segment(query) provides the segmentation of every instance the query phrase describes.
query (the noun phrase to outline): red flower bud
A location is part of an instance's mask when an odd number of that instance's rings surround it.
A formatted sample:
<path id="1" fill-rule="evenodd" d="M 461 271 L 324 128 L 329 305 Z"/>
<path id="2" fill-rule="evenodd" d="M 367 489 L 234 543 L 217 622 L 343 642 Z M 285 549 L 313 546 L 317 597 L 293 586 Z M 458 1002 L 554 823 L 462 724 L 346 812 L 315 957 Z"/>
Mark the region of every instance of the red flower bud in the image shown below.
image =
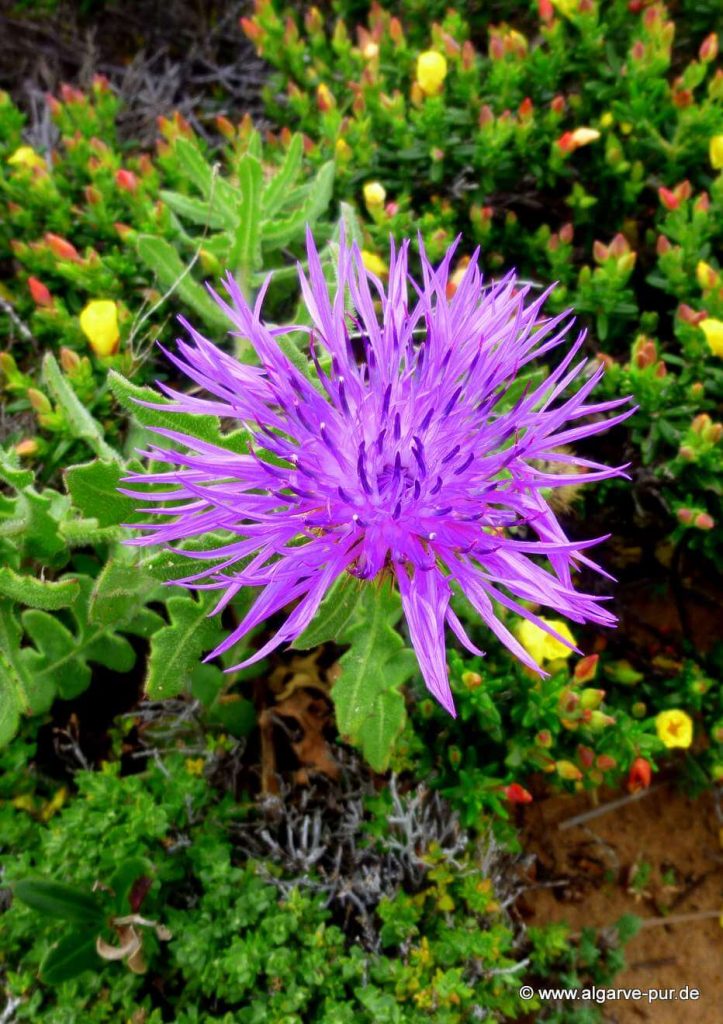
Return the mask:
<path id="1" fill-rule="evenodd" d="M 715 520 L 708 513 L 700 512 L 695 517 L 693 521 L 693 526 L 699 529 L 706 530 L 712 530 L 715 526 Z"/>
<path id="2" fill-rule="evenodd" d="M 630 768 L 627 783 L 627 787 L 629 792 L 633 793 L 649 787 L 652 773 L 650 763 L 644 758 L 638 757 L 633 760 Z"/>
<path id="3" fill-rule="evenodd" d="M 49 290 L 41 281 L 31 275 L 28 279 L 28 286 L 33 300 L 38 307 L 52 307 L 54 303 L 53 298 Z"/>
<path id="4" fill-rule="evenodd" d="M 115 180 L 118 187 L 122 190 L 132 193 L 136 192 L 138 185 L 138 180 L 136 176 L 132 171 L 124 169 L 119 169 L 115 175 Z"/>
<path id="5" fill-rule="evenodd" d="M 66 260 L 80 263 L 82 260 L 77 250 L 72 244 L 62 237 L 48 231 L 44 237 L 45 242 L 57 259 L 62 260 Z"/>
<path id="6" fill-rule="evenodd" d="M 510 803 L 525 804 L 532 802 L 534 797 L 523 787 L 516 782 L 504 787 L 503 791 L 507 799 Z"/>
<path id="7" fill-rule="evenodd" d="M 664 187 L 659 187 L 658 192 L 660 201 L 665 208 L 670 211 L 676 210 L 680 205 L 680 200 L 674 192 Z"/>

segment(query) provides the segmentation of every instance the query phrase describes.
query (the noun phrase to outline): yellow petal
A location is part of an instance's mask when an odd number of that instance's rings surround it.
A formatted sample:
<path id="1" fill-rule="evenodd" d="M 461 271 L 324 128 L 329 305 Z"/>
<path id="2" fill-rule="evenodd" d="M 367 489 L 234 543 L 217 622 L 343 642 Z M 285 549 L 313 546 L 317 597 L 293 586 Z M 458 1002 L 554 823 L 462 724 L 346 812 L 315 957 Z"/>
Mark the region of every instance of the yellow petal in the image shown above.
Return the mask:
<path id="1" fill-rule="evenodd" d="M 518 626 L 516 630 L 517 637 L 521 644 L 538 664 L 559 658 L 569 658 L 573 651 L 560 641 L 550 635 L 531 621 L 524 619 Z M 576 642 L 566 623 L 560 620 L 548 620 L 543 618 L 542 621 L 574 646 Z"/>
<path id="2" fill-rule="evenodd" d="M 377 255 L 367 250 L 362 250 L 361 254 L 363 265 L 368 271 L 381 277 L 387 274 L 388 270 L 386 263 Z"/>
<path id="3" fill-rule="evenodd" d="M 430 96 L 438 94 L 447 75 L 447 62 L 445 56 L 435 51 L 429 50 L 421 53 L 417 59 L 416 80 L 425 95 Z"/>
<path id="4" fill-rule="evenodd" d="M 723 169 L 723 134 L 713 136 L 710 140 L 709 148 L 710 162 L 714 170 L 718 170 Z"/>
<path id="5" fill-rule="evenodd" d="M 723 357 L 723 321 L 713 318 L 704 318 L 698 325 L 703 332 L 707 343 L 713 354 L 719 357 Z"/>
<path id="6" fill-rule="evenodd" d="M 45 161 L 31 146 L 21 146 L 15 150 L 7 160 L 9 165 L 28 168 L 41 167 L 46 167 Z"/>
<path id="7" fill-rule="evenodd" d="M 658 737 L 667 748 L 689 748 L 693 738 L 693 721 L 687 713 L 679 709 L 671 709 L 659 713 L 656 718 L 656 729 Z"/>
<path id="8" fill-rule="evenodd" d="M 117 307 L 113 300 L 91 300 L 80 314 L 80 325 L 83 332 L 89 340 L 92 350 L 99 356 L 108 356 L 116 350 L 120 335 L 118 326 Z"/>
<path id="9" fill-rule="evenodd" d="M 377 209 L 382 206 L 386 198 L 386 190 L 377 180 L 364 185 L 363 190 L 364 201 L 368 209 Z"/>

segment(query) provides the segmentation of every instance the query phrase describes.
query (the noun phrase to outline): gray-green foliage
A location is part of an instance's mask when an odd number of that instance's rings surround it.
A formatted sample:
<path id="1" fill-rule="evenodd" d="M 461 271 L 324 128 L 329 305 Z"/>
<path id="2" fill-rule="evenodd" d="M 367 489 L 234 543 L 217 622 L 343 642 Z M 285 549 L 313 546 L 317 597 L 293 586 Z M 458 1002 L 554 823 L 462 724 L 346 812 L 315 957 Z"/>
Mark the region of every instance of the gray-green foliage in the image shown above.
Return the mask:
<path id="1" fill-rule="evenodd" d="M 138 240 L 138 255 L 156 275 L 163 290 L 176 290 L 181 300 L 201 316 L 208 327 L 218 329 L 228 328 L 227 319 L 205 290 L 190 274 L 189 260 L 199 248 L 222 270 L 230 270 L 246 294 L 250 295 L 271 269 L 278 268 L 277 279 L 294 273 L 293 262 L 282 256 L 283 250 L 303 241 L 306 226 L 314 226 L 330 204 L 334 179 L 334 161 L 324 164 L 313 177 L 301 182 L 303 143 L 300 134 L 292 138 L 283 162 L 269 178 L 264 164 L 260 135 L 253 131 L 246 152 L 236 157 L 229 177 L 220 173 L 217 166 L 212 166 L 194 142 L 182 137 L 174 143 L 182 190 L 161 190 L 161 197 L 172 212 L 176 230 L 174 243 L 154 235 L 141 235 Z"/>

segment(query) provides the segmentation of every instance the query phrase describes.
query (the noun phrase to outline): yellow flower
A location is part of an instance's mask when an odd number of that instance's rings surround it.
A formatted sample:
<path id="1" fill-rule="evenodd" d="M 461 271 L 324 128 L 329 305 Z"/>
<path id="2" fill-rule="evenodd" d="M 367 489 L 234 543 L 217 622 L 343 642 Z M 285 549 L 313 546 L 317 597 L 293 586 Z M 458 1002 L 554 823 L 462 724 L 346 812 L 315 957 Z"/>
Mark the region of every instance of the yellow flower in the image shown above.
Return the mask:
<path id="1" fill-rule="evenodd" d="M 115 301 L 102 299 L 90 301 L 80 314 L 80 325 L 83 332 L 89 340 L 92 350 L 99 356 L 109 356 L 116 350 L 120 335 L 118 326 L 117 307 Z"/>
<path id="2" fill-rule="evenodd" d="M 568 658 L 573 653 L 570 648 L 546 632 L 531 621 L 524 619 L 516 628 L 517 639 L 538 664 L 543 662 L 560 658 Z M 560 620 L 549 620 L 542 618 L 543 622 L 571 644 L 574 646 L 576 642 L 566 623 Z"/>
<path id="3" fill-rule="evenodd" d="M 361 254 L 363 265 L 368 271 L 381 277 L 387 274 L 388 270 L 386 263 L 377 255 L 367 250 L 362 250 Z"/>
<path id="4" fill-rule="evenodd" d="M 205 759 L 201 757 L 196 759 L 192 759 L 190 758 L 186 759 L 185 766 L 188 773 L 195 776 L 199 776 L 202 775 L 205 767 Z"/>
<path id="5" fill-rule="evenodd" d="M 444 56 L 436 51 L 429 50 L 421 53 L 417 59 L 416 80 L 425 95 L 430 96 L 438 94 L 447 75 L 447 62 Z"/>
<path id="6" fill-rule="evenodd" d="M 552 0 L 552 5 L 559 13 L 568 18 L 577 13 L 578 10 L 579 0 Z"/>
<path id="7" fill-rule="evenodd" d="M 723 134 L 713 136 L 710 140 L 709 148 L 710 162 L 714 170 L 718 170 L 723 169 Z"/>
<path id="8" fill-rule="evenodd" d="M 581 127 L 574 130 L 571 134 L 571 140 L 576 148 L 586 145 L 600 138 L 600 131 L 587 127 Z"/>
<path id="9" fill-rule="evenodd" d="M 659 713 L 656 718 L 656 730 L 659 738 L 667 748 L 687 748 L 691 745 L 693 737 L 693 722 L 689 715 L 680 709 L 671 709 Z"/>
<path id="10" fill-rule="evenodd" d="M 7 163 L 11 165 L 30 169 L 38 167 L 46 168 L 45 160 L 30 146 L 21 146 L 15 150 L 7 160 Z"/>
<path id="11" fill-rule="evenodd" d="M 703 290 L 711 289 L 716 286 L 718 279 L 718 274 L 712 266 L 704 261 L 700 260 L 697 264 L 696 269 L 696 277 L 699 287 Z"/>
<path id="12" fill-rule="evenodd" d="M 364 201 L 369 210 L 377 210 L 384 204 L 386 197 L 386 191 L 382 185 L 377 180 L 364 185 L 363 190 Z"/>
<path id="13" fill-rule="evenodd" d="M 341 137 L 336 140 L 335 149 L 337 158 L 342 159 L 347 159 L 351 154 L 351 149 L 347 142 Z"/>
<path id="14" fill-rule="evenodd" d="M 719 357 L 723 357 L 723 321 L 713 318 L 708 317 L 700 321 L 699 326 L 703 332 L 706 340 L 713 354 Z"/>

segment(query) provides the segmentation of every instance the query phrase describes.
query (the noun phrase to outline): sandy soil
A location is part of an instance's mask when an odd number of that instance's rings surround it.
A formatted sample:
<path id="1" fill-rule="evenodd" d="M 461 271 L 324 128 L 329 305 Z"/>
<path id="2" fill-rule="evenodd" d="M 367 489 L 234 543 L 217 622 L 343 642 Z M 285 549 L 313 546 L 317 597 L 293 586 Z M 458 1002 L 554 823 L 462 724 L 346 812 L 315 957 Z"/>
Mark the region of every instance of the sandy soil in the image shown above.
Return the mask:
<path id="1" fill-rule="evenodd" d="M 563 831 L 558 824 L 590 808 L 588 796 L 550 798 L 525 809 L 525 849 L 538 855 L 537 879 L 564 883 L 558 886 L 538 889 L 524 897 L 530 924 L 566 920 L 575 931 L 585 926 L 608 927 L 625 913 L 634 913 L 648 922 L 626 948 L 626 968 L 614 982 L 615 987 L 679 989 L 686 985 L 700 989 L 700 1000 L 693 1002 L 608 1001 L 604 1008 L 606 1024 L 720 1024 L 723 1019 L 723 931 L 716 917 L 662 924 L 661 918 L 721 910 L 723 887 L 722 824 L 711 793 L 694 801 L 677 792 L 670 783 L 662 783 L 638 801 Z"/>

